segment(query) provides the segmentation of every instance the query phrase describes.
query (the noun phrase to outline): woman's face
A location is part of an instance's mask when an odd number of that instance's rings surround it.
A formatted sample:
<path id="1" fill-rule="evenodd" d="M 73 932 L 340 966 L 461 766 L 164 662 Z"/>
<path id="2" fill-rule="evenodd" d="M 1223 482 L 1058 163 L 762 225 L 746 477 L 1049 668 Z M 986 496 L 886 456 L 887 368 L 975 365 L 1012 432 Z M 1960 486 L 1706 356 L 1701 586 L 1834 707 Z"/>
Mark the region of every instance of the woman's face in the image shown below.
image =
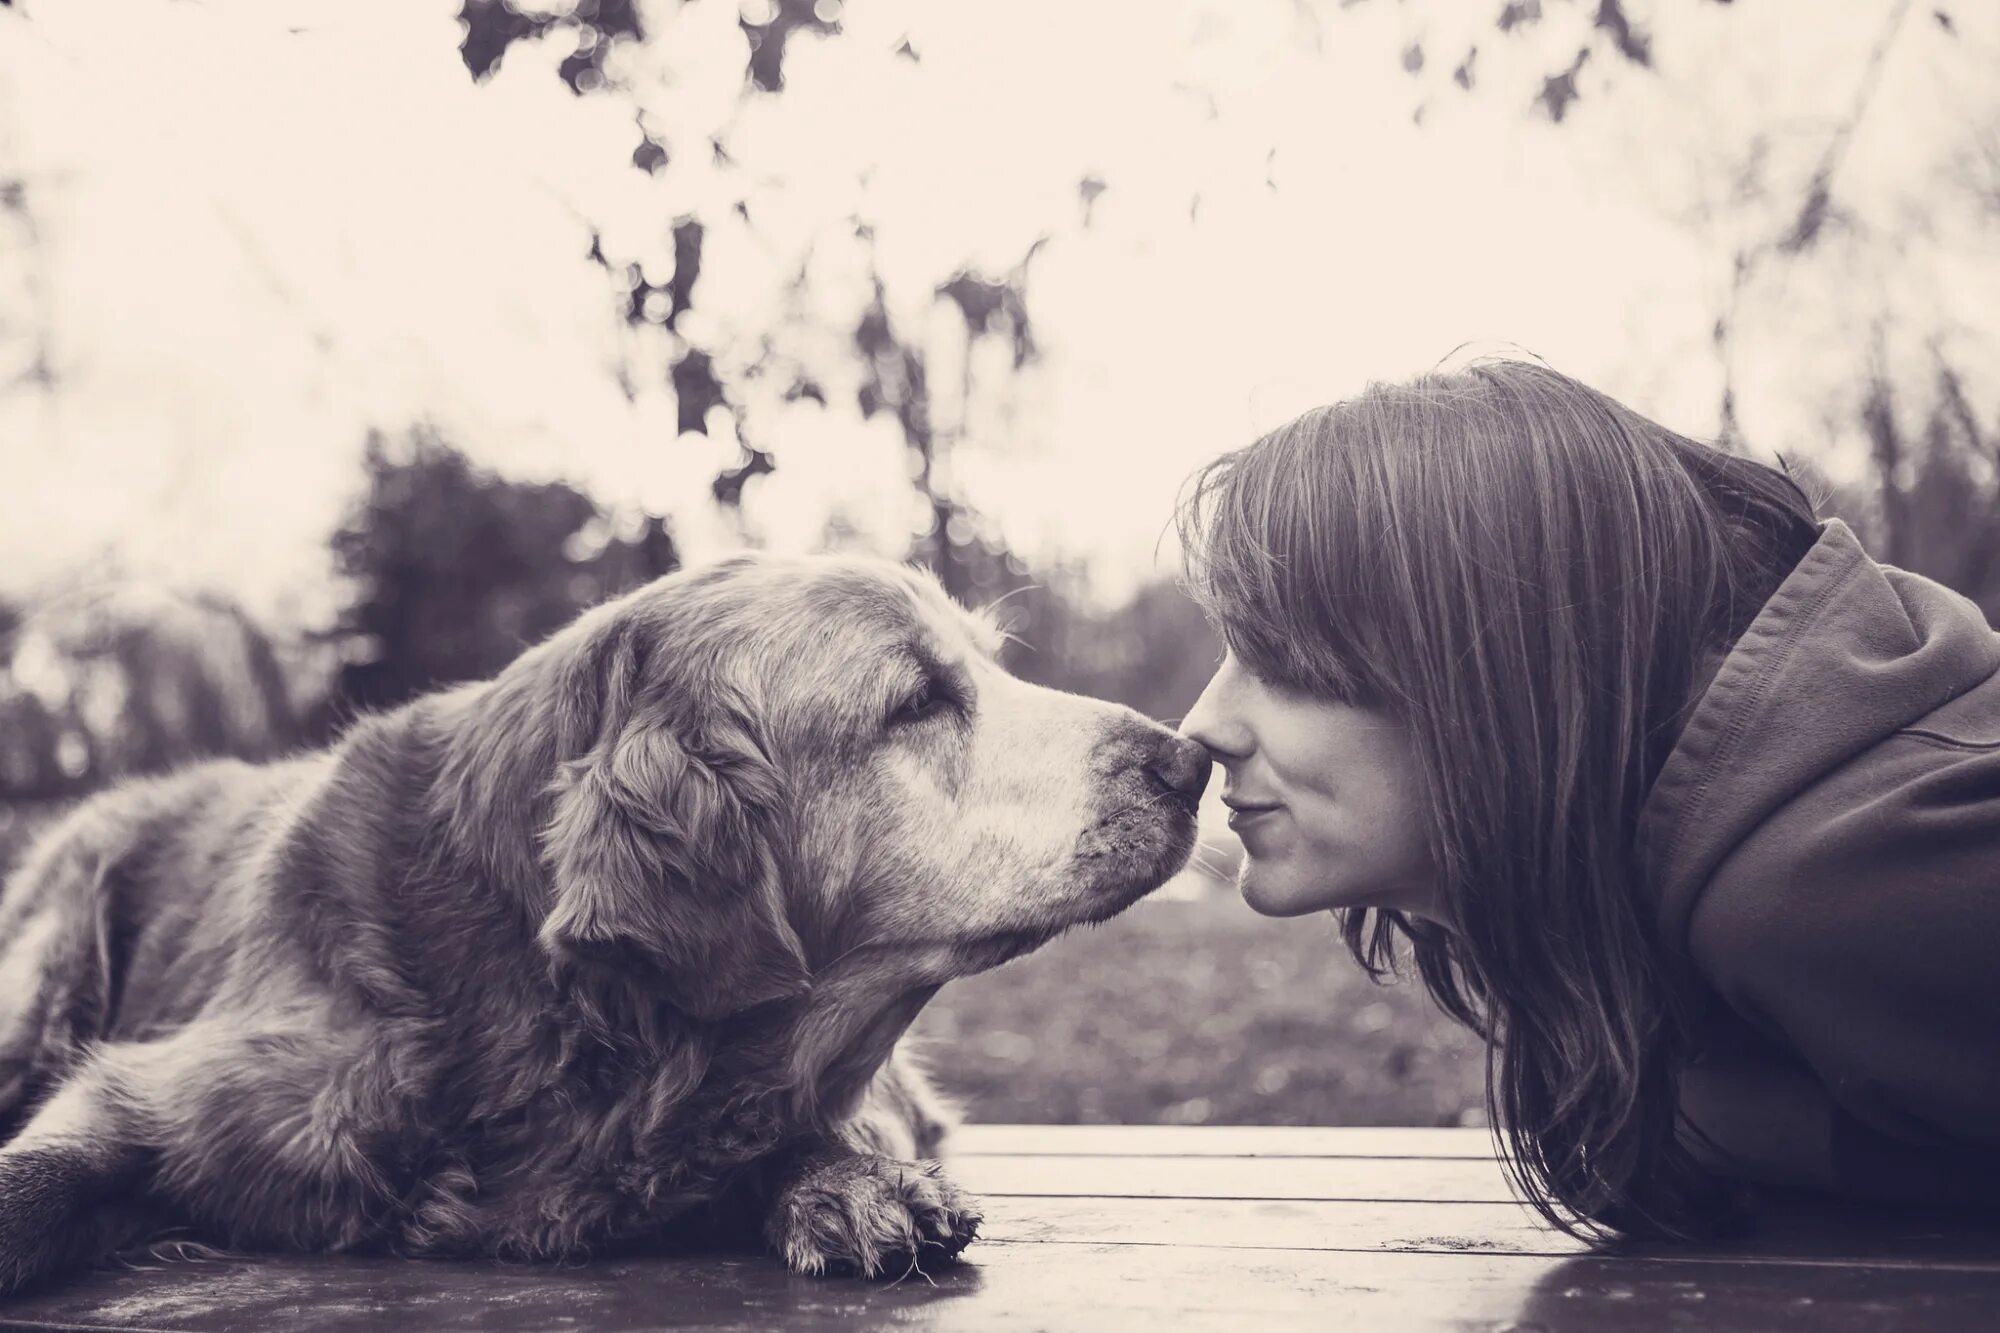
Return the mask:
<path id="1" fill-rule="evenodd" d="M 1238 888 L 1252 909 L 1269 916 L 1292 916 L 1330 908 L 1379 907 L 1435 917 L 1436 877 L 1426 843 L 1415 766 L 1405 728 L 1384 711 L 1323 701 L 1259 680 L 1229 653 L 1181 726 L 1184 734 L 1204 745 L 1228 772 L 1223 796 L 1246 853 Z"/>

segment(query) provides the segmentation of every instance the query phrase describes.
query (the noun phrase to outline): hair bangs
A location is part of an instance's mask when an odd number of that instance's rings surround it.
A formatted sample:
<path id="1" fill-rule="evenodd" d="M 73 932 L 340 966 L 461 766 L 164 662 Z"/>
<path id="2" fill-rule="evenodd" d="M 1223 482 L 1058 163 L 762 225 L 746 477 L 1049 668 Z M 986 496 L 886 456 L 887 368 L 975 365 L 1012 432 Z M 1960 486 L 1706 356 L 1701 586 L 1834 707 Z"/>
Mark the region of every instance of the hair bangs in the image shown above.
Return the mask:
<path id="1" fill-rule="evenodd" d="M 1312 425 L 1304 419 L 1203 466 L 1183 496 L 1176 516 L 1188 591 L 1215 626 L 1228 648 L 1253 674 L 1271 684 L 1342 702 L 1380 701 L 1394 693 L 1378 645 L 1377 589 L 1367 567 L 1357 521 L 1365 507 L 1342 502 L 1350 485 L 1328 449 L 1314 446 Z"/>

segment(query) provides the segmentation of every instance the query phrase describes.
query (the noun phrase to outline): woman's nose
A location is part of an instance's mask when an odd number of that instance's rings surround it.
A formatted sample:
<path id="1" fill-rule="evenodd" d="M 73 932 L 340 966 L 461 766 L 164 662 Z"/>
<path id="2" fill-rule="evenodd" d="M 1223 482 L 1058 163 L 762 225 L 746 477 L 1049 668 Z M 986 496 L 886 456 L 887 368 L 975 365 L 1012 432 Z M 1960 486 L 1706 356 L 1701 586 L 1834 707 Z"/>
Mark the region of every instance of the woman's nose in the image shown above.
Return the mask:
<path id="1" fill-rule="evenodd" d="M 1203 746 L 1217 762 L 1226 763 L 1247 757 L 1255 747 L 1249 730 L 1233 717 L 1225 668 L 1216 672 L 1195 703 L 1183 717 L 1180 727 L 1181 734 Z"/>

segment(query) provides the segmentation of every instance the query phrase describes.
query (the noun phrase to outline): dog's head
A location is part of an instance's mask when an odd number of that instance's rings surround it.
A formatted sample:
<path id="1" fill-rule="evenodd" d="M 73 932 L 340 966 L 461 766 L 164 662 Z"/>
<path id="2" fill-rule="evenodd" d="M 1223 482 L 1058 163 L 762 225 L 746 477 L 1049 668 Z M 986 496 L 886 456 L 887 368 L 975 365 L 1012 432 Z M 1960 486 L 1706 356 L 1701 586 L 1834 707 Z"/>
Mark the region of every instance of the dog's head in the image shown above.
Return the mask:
<path id="1" fill-rule="evenodd" d="M 864 959 L 906 991 L 934 986 L 1032 948 L 1072 925 L 1108 918 L 1172 875 L 1190 854 L 1208 762 L 1201 749 L 1123 707 L 1030 685 L 1000 667 L 996 626 L 956 605 L 927 574 L 887 562 L 853 558 L 740 556 L 662 579 L 590 614 L 503 674 L 498 686 L 541 703 L 516 717 L 545 718 L 555 763 L 541 848 L 551 890 L 540 939 L 557 956 L 609 963 L 650 980 L 684 1010 L 707 1019 L 806 991 L 835 970 Z"/>

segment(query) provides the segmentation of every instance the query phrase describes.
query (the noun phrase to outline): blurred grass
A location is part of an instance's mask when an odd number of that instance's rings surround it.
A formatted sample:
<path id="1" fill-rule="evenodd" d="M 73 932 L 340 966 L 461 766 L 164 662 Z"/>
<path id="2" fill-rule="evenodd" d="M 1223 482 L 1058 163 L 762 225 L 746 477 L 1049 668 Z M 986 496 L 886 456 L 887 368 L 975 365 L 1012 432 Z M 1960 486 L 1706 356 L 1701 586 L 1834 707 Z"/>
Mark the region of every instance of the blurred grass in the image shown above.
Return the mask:
<path id="1" fill-rule="evenodd" d="M 1483 1123 L 1483 1052 L 1477 1039 L 1440 1014 L 1414 982 L 1377 986 L 1349 957 L 1326 913 L 1287 921 L 1257 917 L 1227 888 L 1195 899 L 1148 900 L 1107 924 L 1073 934 L 989 973 L 951 983 L 930 1003 L 913 1030 L 936 1082 L 963 1103 L 968 1119 L 982 1122 L 1451 1125 Z"/>

